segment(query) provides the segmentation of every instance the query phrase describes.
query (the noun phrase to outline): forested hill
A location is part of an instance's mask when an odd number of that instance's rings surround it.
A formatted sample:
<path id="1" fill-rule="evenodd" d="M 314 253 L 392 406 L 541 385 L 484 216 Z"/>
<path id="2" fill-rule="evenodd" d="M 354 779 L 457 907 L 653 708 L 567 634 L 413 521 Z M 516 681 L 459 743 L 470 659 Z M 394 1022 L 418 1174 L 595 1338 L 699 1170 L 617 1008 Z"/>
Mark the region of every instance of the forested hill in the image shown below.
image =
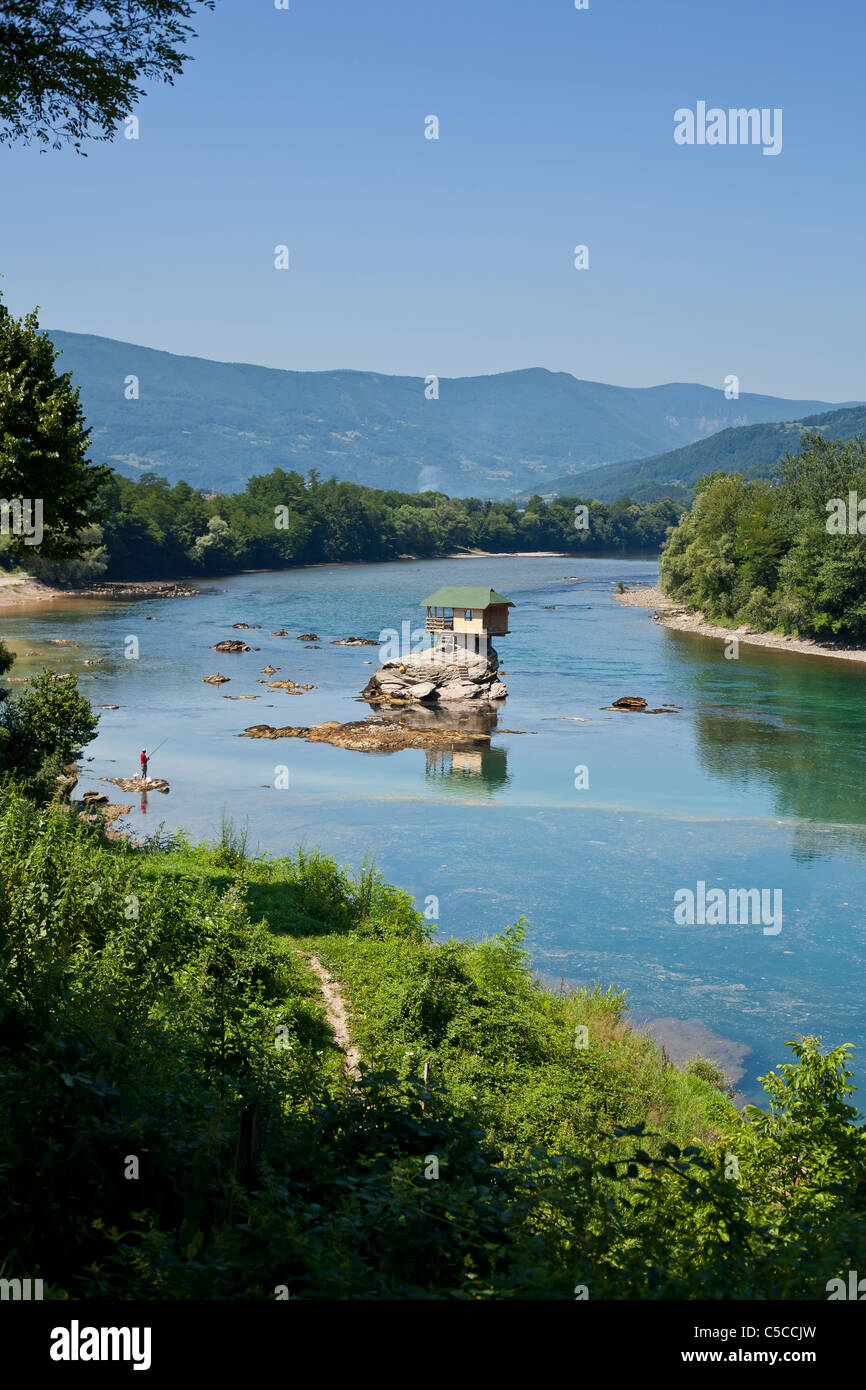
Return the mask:
<path id="1" fill-rule="evenodd" d="M 668 453 L 625 465 L 590 470 L 580 476 L 579 485 L 580 494 L 608 501 L 627 496 L 638 502 L 647 502 L 670 496 L 688 504 L 692 498 L 694 483 L 701 477 L 716 471 L 741 473 L 746 479 L 771 476 L 785 454 L 798 452 L 803 431 L 815 432 L 829 439 L 838 437 L 846 441 L 866 431 L 866 406 L 851 406 L 836 410 L 812 415 L 793 422 L 755 425 L 724 430 L 713 436 Z M 555 489 L 569 496 L 575 487 L 575 479 L 565 475 L 544 488 L 545 492 Z"/>
<path id="2" fill-rule="evenodd" d="M 743 394 L 735 401 L 726 400 L 723 390 L 695 384 L 674 384 L 638 389 L 610 386 L 536 368 L 487 376 L 439 380 L 439 399 L 426 399 L 424 379 L 358 371 L 294 372 L 180 356 L 100 337 L 53 331 L 61 371 L 72 371 L 93 436 L 91 457 L 133 477 L 152 471 L 202 490 L 239 491 L 250 476 L 281 467 L 410 492 L 431 486 L 454 495 L 507 496 L 515 489 L 550 491 L 550 480 L 606 463 L 645 458 L 733 426 L 801 417 L 828 404 Z"/>

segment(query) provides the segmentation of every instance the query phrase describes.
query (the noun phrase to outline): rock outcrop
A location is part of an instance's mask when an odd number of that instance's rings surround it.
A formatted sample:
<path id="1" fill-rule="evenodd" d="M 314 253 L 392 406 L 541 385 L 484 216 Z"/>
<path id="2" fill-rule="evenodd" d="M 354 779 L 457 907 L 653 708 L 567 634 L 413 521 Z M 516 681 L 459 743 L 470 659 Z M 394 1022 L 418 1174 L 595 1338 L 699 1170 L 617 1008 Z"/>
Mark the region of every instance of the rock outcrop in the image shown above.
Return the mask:
<path id="1" fill-rule="evenodd" d="M 505 699 L 507 692 L 506 686 L 499 677 L 498 655 L 491 646 L 479 654 L 458 645 L 454 647 L 438 644 L 427 650 L 387 661 L 376 670 L 362 693 L 362 697 L 372 703 L 418 703 L 447 704 L 489 702 Z"/>
<path id="2" fill-rule="evenodd" d="M 223 653 L 231 653 L 248 652 L 252 649 L 245 643 L 237 639 L 235 640 L 225 640 L 210 647 L 210 649 Z"/>
<path id="3" fill-rule="evenodd" d="M 282 690 L 289 694 L 296 694 L 317 688 L 312 684 L 300 684 L 289 679 L 280 681 L 274 680 L 265 682 L 268 686 L 268 690 Z"/>
<path id="4" fill-rule="evenodd" d="M 275 727 L 265 724 L 248 727 L 239 737 L 274 739 L 300 738 L 312 743 L 321 742 L 356 751 L 387 753 L 413 748 L 428 749 L 441 746 L 454 747 L 489 746 L 490 731 L 469 730 L 457 724 L 450 726 L 418 727 L 399 721 L 370 716 L 366 720 L 343 723 L 339 721 L 327 721 L 314 726 L 293 726 Z"/>
<path id="5" fill-rule="evenodd" d="M 659 708 L 649 708 L 646 700 L 642 697 L 621 697 L 613 702 L 611 706 L 602 708 L 606 710 L 621 712 L 625 711 L 642 712 L 653 714 L 677 712 L 679 707 L 667 704 Z"/>
<path id="6" fill-rule="evenodd" d="M 171 790 L 167 781 L 159 778 L 151 778 L 143 779 L 139 777 L 127 778 L 116 778 L 102 777 L 101 780 L 114 784 L 129 792 L 156 791 L 166 794 Z"/>

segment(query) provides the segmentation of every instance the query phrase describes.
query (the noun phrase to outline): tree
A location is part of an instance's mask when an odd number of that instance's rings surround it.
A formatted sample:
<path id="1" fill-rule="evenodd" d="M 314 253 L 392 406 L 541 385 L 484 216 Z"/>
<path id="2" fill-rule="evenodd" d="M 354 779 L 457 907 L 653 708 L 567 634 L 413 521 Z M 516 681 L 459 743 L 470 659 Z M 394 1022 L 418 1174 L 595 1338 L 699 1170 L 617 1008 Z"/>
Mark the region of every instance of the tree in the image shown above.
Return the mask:
<path id="1" fill-rule="evenodd" d="M 47 333 L 40 332 L 35 310 L 23 319 L 14 319 L 0 299 L 0 500 L 26 504 L 22 509 L 31 526 L 39 515 L 44 532 L 37 544 L 32 546 L 10 510 L 0 517 L 0 524 L 8 534 L 10 555 L 20 559 L 37 550 L 42 559 L 59 560 L 80 556 L 88 549 L 78 533 L 100 517 L 93 512 L 97 489 L 110 476 L 110 469 L 88 463 L 89 434 L 80 404 L 78 388 L 71 385 L 71 373 L 57 375 L 55 364 L 57 354 Z"/>
<path id="2" fill-rule="evenodd" d="M 3 700 L 0 704 L 0 772 L 8 772 L 26 784 L 38 781 L 44 785 L 62 765 L 76 758 L 95 735 L 99 720 L 87 699 L 78 693 L 74 679 L 59 677 L 46 670 L 34 677 L 26 691 L 15 700 Z M 0 651 L 0 666 L 6 654 Z"/>
<path id="3" fill-rule="evenodd" d="M 229 525 L 219 515 L 209 519 L 207 532 L 197 538 L 189 554 L 190 560 L 209 571 L 214 571 L 225 568 L 230 568 L 235 556 L 235 550 Z"/>
<path id="4" fill-rule="evenodd" d="M 172 84 L 190 58 L 183 50 L 194 29 L 186 22 L 202 9 L 213 9 L 213 0 L 0 0 L 0 142 L 38 140 L 42 145 L 60 149 L 65 142 L 79 151 L 83 139 L 110 140 L 118 123 L 144 94 L 139 82 L 145 78 Z"/>

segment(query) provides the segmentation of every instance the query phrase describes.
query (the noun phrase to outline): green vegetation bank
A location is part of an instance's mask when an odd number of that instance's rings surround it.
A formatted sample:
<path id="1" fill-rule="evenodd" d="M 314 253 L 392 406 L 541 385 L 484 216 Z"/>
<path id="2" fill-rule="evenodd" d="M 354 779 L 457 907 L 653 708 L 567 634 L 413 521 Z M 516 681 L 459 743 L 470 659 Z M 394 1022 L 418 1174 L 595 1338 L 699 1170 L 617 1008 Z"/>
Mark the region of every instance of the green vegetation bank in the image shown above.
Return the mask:
<path id="1" fill-rule="evenodd" d="M 794 1043 L 794 1060 L 765 1078 L 770 1105 L 738 1114 L 707 1062 L 681 1072 L 623 1022 L 624 997 L 612 989 L 547 992 L 529 974 L 521 923 L 480 944 L 438 941 L 406 895 L 367 868 L 356 879 L 319 853 L 250 858 L 230 824 L 217 844 L 191 847 L 181 835 L 135 847 L 7 783 L 0 790 L 0 1223 L 3 1278 L 41 1277 L 51 1298 L 559 1299 L 826 1298 L 826 1283 L 866 1260 L 866 1150 L 850 1091 L 846 1046 L 823 1055 L 815 1039 Z M 322 1009 L 312 952 L 342 986 L 365 1067 L 356 1083 L 345 1075 Z"/>
<path id="2" fill-rule="evenodd" d="M 866 638 L 866 520 L 854 506 L 854 527 L 849 527 L 849 493 L 866 502 L 866 444 L 861 436 L 847 441 L 807 435 L 801 453 L 784 458 L 773 481 L 745 480 L 741 474 L 710 474 L 698 482 L 694 504 L 672 532 L 661 558 L 660 581 L 665 593 L 725 624 L 741 625 L 827 641 L 862 643 Z"/>

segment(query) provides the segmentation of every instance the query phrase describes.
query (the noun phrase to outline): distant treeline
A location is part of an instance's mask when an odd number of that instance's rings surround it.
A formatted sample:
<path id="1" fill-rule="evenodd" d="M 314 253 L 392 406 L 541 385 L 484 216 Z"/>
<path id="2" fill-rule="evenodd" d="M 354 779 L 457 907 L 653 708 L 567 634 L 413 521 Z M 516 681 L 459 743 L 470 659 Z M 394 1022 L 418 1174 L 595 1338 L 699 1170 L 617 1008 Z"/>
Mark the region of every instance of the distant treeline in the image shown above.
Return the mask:
<path id="1" fill-rule="evenodd" d="M 34 550 L 18 556 L 27 569 L 46 582 L 78 584 L 97 579 L 150 579 L 192 574 L 219 575 L 242 569 L 281 568 L 322 562 L 390 560 L 404 555 L 432 557 L 463 548 L 502 552 L 543 550 L 611 554 L 658 550 L 684 508 L 667 499 L 649 504 L 585 502 L 586 514 L 575 516 L 578 498 L 559 498 L 549 504 L 535 495 L 521 512 L 514 503 L 451 498 L 439 492 L 407 493 L 390 491 L 278 469 L 266 476 L 252 477 L 243 493 L 205 497 L 184 482 L 172 486 L 152 473 L 133 480 L 112 472 L 96 494 L 95 522 L 84 535 L 91 548 L 80 558 L 56 561 L 43 558 Z"/>
<path id="2" fill-rule="evenodd" d="M 712 473 L 699 481 L 694 504 L 672 533 L 661 558 L 661 583 L 666 593 L 733 626 L 746 622 L 756 628 L 820 639 L 863 642 L 866 638 L 866 443 L 861 437 L 847 441 L 807 435 L 800 453 L 783 458 L 774 481 L 744 480 L 742 474 Z"/>

